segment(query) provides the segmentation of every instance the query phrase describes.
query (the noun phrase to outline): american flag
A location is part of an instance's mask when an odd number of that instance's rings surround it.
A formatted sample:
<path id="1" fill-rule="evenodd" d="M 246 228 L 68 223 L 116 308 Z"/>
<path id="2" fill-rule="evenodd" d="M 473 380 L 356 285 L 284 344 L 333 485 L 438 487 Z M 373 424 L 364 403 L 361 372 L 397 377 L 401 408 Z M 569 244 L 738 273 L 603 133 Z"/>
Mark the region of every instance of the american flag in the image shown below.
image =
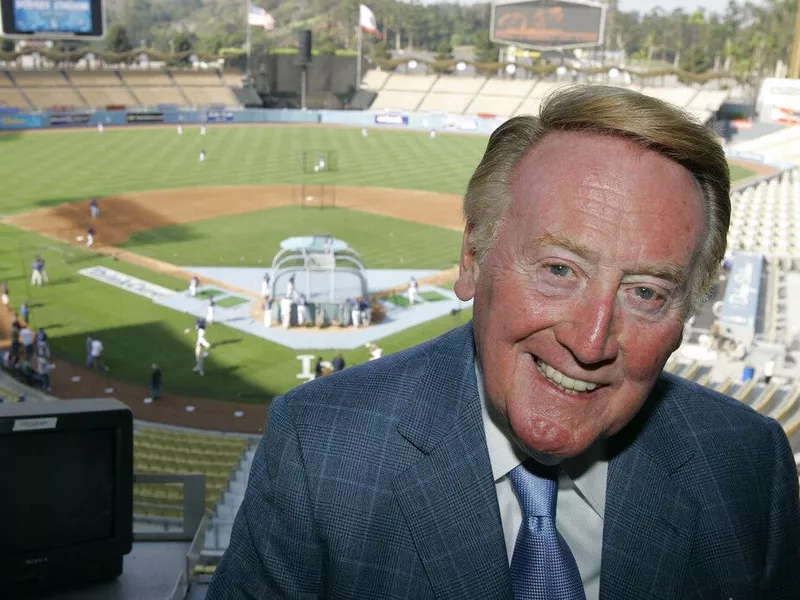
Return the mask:
<path id="1" fill-rule="evenodd" d="M 262 27 L 266 30 L 273 30 L 275 27 L 275 21 L 274 17 L 262 8 L 255 6 L 251 6 L 248 16 L 248 24 L 254 26 L 258 26 Z"/>

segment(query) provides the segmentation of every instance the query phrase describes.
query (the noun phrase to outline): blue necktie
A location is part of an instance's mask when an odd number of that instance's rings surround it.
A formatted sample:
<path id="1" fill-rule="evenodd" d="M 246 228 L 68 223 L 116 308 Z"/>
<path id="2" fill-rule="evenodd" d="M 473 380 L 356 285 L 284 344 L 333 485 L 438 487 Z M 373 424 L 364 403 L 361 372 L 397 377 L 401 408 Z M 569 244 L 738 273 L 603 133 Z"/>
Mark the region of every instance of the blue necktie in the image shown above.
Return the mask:
<path id="1" fill-rule="evenodd" d="M 557 531 L 555 519 L 558 484 L 558 467 L 545 467 L 528 460 L 508 473 L 521 503 L 523 517 L 514 548 L 511 564 L 511 578 L 515 600 L 585 600 L 584 590 L 575 559 L 565 541 Z"/>

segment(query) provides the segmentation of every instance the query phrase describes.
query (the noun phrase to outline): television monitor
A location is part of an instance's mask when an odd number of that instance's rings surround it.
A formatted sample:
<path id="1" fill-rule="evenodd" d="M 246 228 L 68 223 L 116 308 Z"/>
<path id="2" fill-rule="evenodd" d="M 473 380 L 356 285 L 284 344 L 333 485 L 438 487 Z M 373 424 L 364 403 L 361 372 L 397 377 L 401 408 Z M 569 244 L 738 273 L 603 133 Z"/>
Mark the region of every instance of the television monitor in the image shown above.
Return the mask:
<path id="1" fill-rule="evenodd" d="M 35 403 L 0 404 L 0 463 L 3 467 L 0 479 L 0 598 L 23 596 L 61 587 L 113 579 L 122 573 L 123 557 L 132 549 L 133 477 L 133 423 L 130 408 L 112 398 Z"/>
<path id="2" fill-rule="evenodd" d="M 105 14 L 103 0 L 0 0 L 0 36 L 23 39 L 31 38 L 54 39 L 81 39 L 85 40 L 100 39 L 105 35 Z"/>

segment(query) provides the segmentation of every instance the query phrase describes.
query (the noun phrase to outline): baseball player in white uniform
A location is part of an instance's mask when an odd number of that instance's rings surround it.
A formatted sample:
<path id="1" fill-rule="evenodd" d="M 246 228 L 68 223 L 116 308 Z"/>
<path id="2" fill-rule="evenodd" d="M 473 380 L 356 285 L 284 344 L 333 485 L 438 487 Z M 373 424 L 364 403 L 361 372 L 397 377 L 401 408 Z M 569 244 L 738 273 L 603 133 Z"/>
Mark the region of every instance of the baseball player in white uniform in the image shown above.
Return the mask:
<path id="1" fill-rule="evenodd" d="M 360 307 L 358 299 L 354 299 L 349 301 L 350 305 L 352 326 L 359 327 L 361 324 L 361 314 Z"/>
<path id="2" fill-rule="evenodd" d="M 209 304 L 207 308 L 206 322 L 211 325 L 214 321 L 215 303 L 213 298 L 209 299 Z"/>
<path id="3" fill-rule="evenodd" d="M 208 356 L 208 350 L 211 346 L 206 337 L 205 323 L 201 318 L 197 323 L 197 338 L 194 350 L 195 359 L 196 361 L 193 370 L 203 377 L 205 371 L 203 370 L 205 358 Z"/>
<path id="4" fill-rule="evenodd" d="M 195 355 L 195 365 L 192 370 L 197 373 L 201 376 L 204 376 L 204 362 L 208 355 L 208 351 L 202 346 L 198 344 L 195 347 L 194 353 Z"/>
<path id="5" fill-rule="evenodd" d="M 197 292 L 197 286 L 199 282 L 199 278 L 195 276 L 191 278 L 189 286 L 189 292 L 191 297 L 195 297 Z"/>
<path id="6" fill-rule="evenodd" d="M 376 344 L 371 342 L 366 344 L 366 347 L 369 351 L 370 356 L 369 360 L 375 360 L 381 358 L 383 353 L 383 349 Z"/>
<path id="7" fill-rule="evenodd" d="M 272 312 L 272 299 L 266 298 L 263 303 L 263 323 L 265 328 L 270 328 L 272 325 L 272 321 L 273 317 Z"/>
<path id="8" fill-rule="evenodd" d="M 32 265 L 31 281 L 31 285 L 37 285 L 41 286 L 47 279 L 45 268 L 45 263 L 43 259 L 38 255 L 37 255 Z"/>
<path id="9" fill-rule="evenodd" d="M 297 321 L 299 326 L 303 327 L 308 319 L 307 302 L 306 298 L 304 294 L 299 294 L 297 301 Z"/>
<path id="10" fill-rule="evenodd" d="M 183 131 L 182 124 L 179 124 L 177 127 L 177 135 L 182 135 Z"/>
<path id="11" fill-rule="evenodd" d="M 408 290 L 408 294 L 409 306 L 414 306 L 418 293 L 418 283 L 415 277 L 412 276 L 410 280 Z"/>
<path id="12" fill-rule="evenodd" d="M 282 326 L 286 329 L 290 328 L 291 320 L 291 313 L 292 299 L 288 296 L 280 299 L 280 306 L 281 318 Z"/>

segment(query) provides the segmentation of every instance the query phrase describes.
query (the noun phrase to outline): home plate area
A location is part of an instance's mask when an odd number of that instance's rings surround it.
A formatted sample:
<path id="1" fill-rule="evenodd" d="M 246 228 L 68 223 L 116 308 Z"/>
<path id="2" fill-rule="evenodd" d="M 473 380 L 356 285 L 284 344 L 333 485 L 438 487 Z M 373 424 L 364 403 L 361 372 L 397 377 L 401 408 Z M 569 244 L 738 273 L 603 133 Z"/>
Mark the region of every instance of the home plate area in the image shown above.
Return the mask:
<path id="1" fill-rule="evenodd" d="M 417 303 L 410 307 L 405 293 L 390 295 L 382 301 L 386 313 L 381 322 L 371 324 L 367 327 L 291 327 L 285 330 L 277 321 L 270 327 L 265 327 L 261 319 L 255 319 L 252 313 L 252 299 L 211 286 L 199 286 L 194 298 L 188 291 L 154 298 L 155 303 L 205 319 L 210 297 L 215 297 L 214 323 L 221 323 L 238 330 L 298 350 L 354 349 L 408 328 L 451 313 L 471 305 L 460 301 L 452 291 L 434 286 L 420 285 Z M 201 277 L 213 279 L 239 289 L 249 290 L 260 297 L 263 277 L 269 269 L 228 267 L 186 267 Z M 366 271 L 370 295 L 405 287 L 412 276 L 421 279 L 439 273 L 433 270 L 411 270 L 370 269 Z M 305 289 L 304 277 L 296 277 L 296 292 L 314 298 L 315 294 Z"/>
<path id="2" fill-rule="evenodd" d="M 253 292 L 250 296 L 229 291 L 222 286 L 200 285 L 193 298 L 188 288 L 182 292 L 176 292 L 105 267 L 98 266 L 81 270 L 80 274 L 147 298 L 158 304 L 192 316 L 191 322 L 187 322 L 187 327 L 193 327 L 196 319 L 206 317 L 211 298 L 215 302 L 214 321 L 246 333 L 298 350 L 355 349 L 411 327 L 458 311 L 471 305 L 460 301 L 451 290 L 428 285 L 420 285 L 417 301 L 410 307 L 406 292 L 389 293 L 380 301 L 385 311 L 384 318 L 365 327 L 343 326 L 283 328 L 277 321 L 272 327 L 265 327 L 263 319 L 255 319 L 252 310 L 253 304 L 261 295 L 261 283 L 266 270 L 257 268 L 219 267 L 188 267 L 186 270 L 227 285 L 234 289 Z M 404 290 L 412 276 L 420 280 L 439 272 L 431 270 L 389 270 L 375 269 L 366 271 L 370 295 L 393 290 Z M 295 289 L 298 294 L 307 294 L 306 282 L 302 276 L 296 279 Z"/>

